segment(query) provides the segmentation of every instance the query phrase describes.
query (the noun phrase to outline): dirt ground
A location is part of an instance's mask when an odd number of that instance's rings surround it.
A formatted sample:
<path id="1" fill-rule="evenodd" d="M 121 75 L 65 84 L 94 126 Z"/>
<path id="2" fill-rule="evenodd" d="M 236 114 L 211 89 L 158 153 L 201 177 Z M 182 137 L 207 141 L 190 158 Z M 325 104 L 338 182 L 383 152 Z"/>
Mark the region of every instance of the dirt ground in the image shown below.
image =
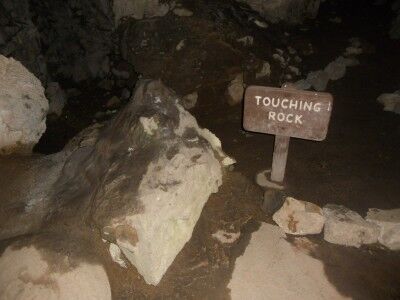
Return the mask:
<path id="1" fill-rule="evenodd" d="M 264 50 L 270 54 L 272 46 L 266 42 L 272 38 L 278 38 L 277 45 L 313 45 L 314 54 L 304 58 L 301 64 L 303 73 L 321 68 L 341 54 L 351 37 L 359 37 L 367 45 L 365 53 L 358 57 L 360 65 L 348 69 L 345 78 L 329 83 L 328 90 L 334 97 L 334 108 L 327 140 L 320 142 L 313 142 L 296 139 L 291 139 L 286 181 L 287 194 L 322 206 L 328 203 L 342 204 L 364 215 L 368 208 L 376 207 L 382 209 L 398 208 L 400 204 L 400 116 L 382 110 L 376 99 L 381 93 L 394 91 L 400 88 L 400 41 L 390 41 L 387 36 L 391 16 L 387 7 L 375 6 L 365 1 L 340 1 L 336 4 L 325 4 L 317 19 L 295 28 L 273 26 L 270 33 L 264 35 L 257 29 L 250 33 L 260 40 L 252 51 L 260 56 Z M 273 147 L 273 136 L 243 132 L 242 127 L 242 106 L 228 106 L 224 97 L 226 82 L 214 82 L 199 88 L 198 104 L 192 112 L 196 117 L 200 125 L 211 130 L 221 139 L 224 150 L 237 160 L 234 171 L 226 172 L 221 190 L 210 198 L 202 214 L 191 239 L 178 256 L 157 287 L 147 285 L 134 268 L 123 269 L 113 262 L 103 244 L 96 245 L 97 254 L 106 266 L 112 289 L 114 299 L 229 299 L 228 285 L 237 257 L 243 254 L 252 232 L 256 231 L 261 221 L 273 223 L 270 216 L 264 214 L 261 209 L 263 191 L 253 183 L 256 172 L 270 167 Z M 388 251 L 376 245 L 359 249 L 342 247 L 325 242 L 321 235 L 309 238 L 318 246 L 312 255 L 323 262 L 325 275 L 341 294 L 356 299 L 400 299 L 400 253 Z M 114 92 L 93 92 L 96 88 L 89 85 L 83 95 L 70 101 L 61 119 L 48 121 L 48 130 L 37 147 L 37 152 L 48 153 L 60 150 L 69 138 L 93 122 L 95 113 L 105 107 L 105 103 Z M 213 70 L 211 61 L 207 72 L 217 78 L 221 73 L 226 79 L 244 62 L 249 62 L 248 52 L 242 52 L 238 57 L 243 60 L 232 69 Z M 220 229 L 234 233 L 240 232 L 240 237 L 235 243 L 223 244 L 211 236 Z M 224 58 L 224 52 L 237 53 L 213 36 L 213 40 L 203 50 L 213 52 Z M 275 74 L 268 83 L 249 78 L 247 84 L 258 83 L 279 86 L 283 80 L 281 74 Z M 180 87 L 184 83 L 175 81 L 180 79 L 166 74 L 169 85 Z M 334 12 L 343 19 L 341 24 L 329 22 Z M 229 56 L 226 62 L 228 66 L 236 57 Z M 216 50 L 207 47 L 222 46 Z M 187 27 L 196 23 L 188 21 Z M 234 26 L 228 30 L 239 30 Z M 290 33 L 289 39 L 283 32 Z"/>

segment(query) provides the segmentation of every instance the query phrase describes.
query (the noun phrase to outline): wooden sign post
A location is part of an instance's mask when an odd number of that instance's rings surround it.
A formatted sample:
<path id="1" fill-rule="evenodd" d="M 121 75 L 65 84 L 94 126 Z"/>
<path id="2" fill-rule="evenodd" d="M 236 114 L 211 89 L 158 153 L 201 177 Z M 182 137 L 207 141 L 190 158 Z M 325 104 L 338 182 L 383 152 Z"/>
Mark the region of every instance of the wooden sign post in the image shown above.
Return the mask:
<path id="1" fill-rule="evenodd" d="M 271 180 L 278 183 L 283 182 L 285 173 L 290 137 L 294 137 L 308 140 L 323 141 L 326 137 L 332 109 L 333 99 L 331 95 L 327 93 L 321 93 L 283 88 L 274 88 L 258 86 L 251 86 L 247 88 L 245 95 L 244 108 L 243 126 L 245 130 L 249 131 L 276 135 L 273 158 L 271 176 Z"/>

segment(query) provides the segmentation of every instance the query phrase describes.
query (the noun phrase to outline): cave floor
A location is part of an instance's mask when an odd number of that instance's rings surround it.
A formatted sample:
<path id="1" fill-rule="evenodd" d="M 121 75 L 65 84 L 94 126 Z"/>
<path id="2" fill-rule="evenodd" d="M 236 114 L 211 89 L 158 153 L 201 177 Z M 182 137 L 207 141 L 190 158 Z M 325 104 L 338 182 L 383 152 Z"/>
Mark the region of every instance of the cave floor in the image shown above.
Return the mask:
<path id="1" fill-rule="evenodd" d="M 369 208 L 391 209 L 399 207 L 400 187 L 400 129 L 399 116 L 382 110 L 376 99 L 381 93 L 397 91 L 400 77 L 400 43 L 387 39 L 388 22 L 380 22 L 386 13 L 381 7 L 343 4 L 343 7 L 332 7 L 322 11 L 316 20 L 308 22 L 303 26 L 305 30 L 284 28 L 277 32 L 289 31 L 290 37 L 286 39 L 296 44 L 313 44 L 314 54 L 303 59 L 303 72 L 321 68 L 341 54 L 351 37 L 359 37 L 371 46 L 359 57 L 360 65 L 348 69 L 345 78 L 329 83 L 327 91 L 334 96 L 334 108 L 327 139 L 322 142 L 314 142 L 291 138 L 285 185 L 287 195 L 323 206 L 328 203 L 341 204 L 364 215 Z M 210 198 L 195 229 L 193 236 L 178 256 L 159 285 L 155 287 L 146 285 L 134 268 L 123 269 L 111 261 L 106 251 L 99 251 L 104 257 L 115 299 L 187 299 L 229 299 L 230 291 L 228 287 L 235 265 L 235 260 L 244 253 L 253 233 L 259 229 L 261 221 L 273 224 L 270 216 L 264 214 L 261 209 L 263 191 L 254 184 L 254 178 L 258 171 L 270 168 L 274 136 L 243 132 L 242 126 L 242 105 L 229 106 L 224 99 L 225 82 L 213 85 L 200 87 L 198 104 L 192 111 L 200 125 L 211 130 L 221 139 L 224 150 L 237 160 L 234 170 L 226 173 L 224 183 L 219 192 Z M 400 253 L 388 251 L 377 245 L 364 246 L 359 249 L 330 244 L 324 241 L 322 234 L 305 238 L 287 237 L 288 243 L 297 249 L 306 249 L 307 255 L 321 263 L 320 276 L 326 279 L 342 298 L 365 299 L 400 299 Z M 43 152 L 51 152 L 61 147 L 62 143 L 93 121 L 93 115 L 111 95 L 95 95 L 89 90 L 84 96 L 98 99 L 84 111 L 78 100 L 69 104 L 61 120 L 49 122 L 49 130 L 37 149 Z M 211 235 L 219 230 L 234 233 L 240 232 L 240 236 L 235 242 L 223 244 Z M 254 299 L 285 299 L 284 292 L 271 294 L 261 286 L 260 290 L 253 295 Z M 343 21 L 339 24 L 330 21 L 334 9 Z M 277 76 L 272 82 L 276 87 L 280 82 Z M 321 291 L 320 300 L 327 296 Z M 77 121 L 80 114 L 87 116 Z M 249 283 L 248 288 L 258 288 Z M 254 52 L 263 52 L 260 47 Z"/>

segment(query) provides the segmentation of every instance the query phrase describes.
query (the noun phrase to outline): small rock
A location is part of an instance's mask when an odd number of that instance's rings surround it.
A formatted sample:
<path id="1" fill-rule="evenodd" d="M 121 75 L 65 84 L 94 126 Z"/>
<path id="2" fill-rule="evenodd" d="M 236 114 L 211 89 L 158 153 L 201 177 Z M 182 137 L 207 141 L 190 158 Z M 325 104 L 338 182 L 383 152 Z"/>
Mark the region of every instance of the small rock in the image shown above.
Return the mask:
<path id="1" fill-rule="evenodd" d="M 228 98 L 228 104 L 232 106 L 239 104 L 242 100 L 243 98 L 244 90 L 243 73 L 241 73 L 236 76 L 234 80 L 230 83 L 226 91 L 226 95 Z"/>
<path id="2" fill-rule="evenodd" d="M 367 212 L 366 220 L 375 224 L 379 227 L 380 231 L 378 239 L 381 244 L 388 248 L 392 250 L 400 250 L 400 209 L 385 210 L 373 209 L 369 209 L 368 214 Z"/>
<path id="3" fill-rule="evenodd" d="M 284 66 L 286 63 L 285 59 L 284 58 L 284 57 L 277 53 L 276 53 L 272 55 L 273 59 L 279 62 L 280 62 L 281 66 Z"/>
<path id="4" fill-rule="evenodd" d="M 177 43 L 176 50 L 179 51 L 185 46 L 185 40 L 181 40 L 178 44 Z"/>
<path id="5" fill-rule="evenodd" d="M 193 92 L 193 93 L 187 95 L 182 98 L 182 105 L 185 109 L 189 110 L 195 107 L 197 102 L 198 97 L 198 93 L 197 92 Z"/>
<path id="6" fill-rule="evenodd" d="M 355 47 L 353 46 L 349 46 L 351 47 L 347 47 L 344 54 L 345 56 L 358 55 L 363 53 L 363 52 L 362 48 Z"/>
<path id="7" fill-rule="evenodd" d="M 61 89 L 60 85 L 56 82 L 50 82 L 47 87 L 45 94 L 49 101 L 49 107 L 48 114 L 54 114 L 58 116 L 60 116 L 67 101 L 67 96 L 65 92 Z"/>
<path id="8" fill-rule="evenodd" d="M 267 27 L 268 29 L 268 24 L 264 22 L 257 19 L 255 20 L 254 21 L 254 25 L 255 23 L 258 27 L 266 29 Z"/>
<path id="9" fill-rule="evenodd" d="M 330 80 L 336 80 L 340 79 L 344 77 L 346 72 L 346 66 L 343 62 L 342 60 L 335 60 L 327 65 L 324 70 L 328 75 Z"/>
<path id="10" fill-rule="evenodd" d="M 106 104 L 106 108 L 114 108 L 119 106 L 121 101 L 120 100 L 117 96 L 114 96 L 108 100 Z"/>
<path id="11" fill-rule="evenodd" d="M 339 56 L 336 60 L 336 62 L 343 64 L 347 67 L 355 66 L 360 64 L 359 60 L 355 58 L 344 58 L 343 56 Z"/>
<path id="12" fill-rule="evenodd" d="M 131 92 L 126 88 L 124 88 L 121 93 L 121 100 L 128 100 L 130 98 L 131 94 Z"/>
<path id="13" fill-rule="evenodd" d="M 359 214 L 343 206 L 339 205 L 328 204 L 323 208 L 323 212 L 326 219 L 324 231 L 324 239 L 331 243 L 342 245 L 358 247 L 364 244 L 372 244 L 378 242 L 379 231 L 379 227 L 373 223 L 365 221 Z"/>
<path id="14" fill-rule="evenodd" d="M 400 114 L 400 91 L 393 93 L 385 93 L 380 95 L 377 99 L 378 102 L 384 106 L 383 110 L 393 112 L 397 114 Z"/>
<path id="15" fill-rule="evenodd" d="M 312 203 L 295 199 L 291 197 L 287 197 L 283 205 L 273 216 L 273 220 L 283 229 L 285 233 L 290 234 L 297 235 L 318 234 L 321 232 L 324 225 L 325 218 L 323 215 L 322 209 L 318 206 Z"/>
<path id="16" fill-rule="evenodd" d="M 271 72 L 271 68 L 269 63 L 267 62 L 263 62 L 262 67 L 260 71 L 256 73 L 256 79 L 268 76 L 270 76 Z"/>
<path id="17" fill-rule="evenodd" d="M 120 249 L 116 244 L 112 243 L 110 243 L 109 249 L 110 255 L 113 261 L 115 262 L 123 268 L 127 268 L 127 265 L 124 259 L 123 260 L 123 255 Z"/>
<path id="18" fill-rule="evenodd" d="M 299 76 L 301 73 L 299 69 L 297 67 L 293 66 L 289 66 L 288 68 L 290 72 L 292 72 L 294 75 Z"/>
<path id="19" fill-rule="evenodd" d="M 254 42 L 254 38 L 251 36 L 244 36 L 244 37 L 237 39 L 237 42 L 241 43 L 242 45 L 246 47 L 248 46 L 252 46 Z"/>
<path id="20" fill-rule="evenodd" d="M 325 91 L 329 80 L 329 76 L 327 72 L 320 70 L 318 71 L 310 72 L 308 75 L 306 79 L 313 87 L 316 91 Z"/>
<path id="21" fill-rule="evenodd" d="M 240 236 L 240 232 L 232 233 L 222 230 L 218 230 L 218 231 L 212 234 L 212 237 L 220 242 L 224 244 L 231 244 L 238 240 L 238 239 Z"/>
<path id="22" fill-rule="evenodd" d="M 181 8 L 175 8 L 173 11 L 174 14 L 181 17 L 189 17 L 193 15 L 193 12 L 185 8 L 179 7 Z"/>

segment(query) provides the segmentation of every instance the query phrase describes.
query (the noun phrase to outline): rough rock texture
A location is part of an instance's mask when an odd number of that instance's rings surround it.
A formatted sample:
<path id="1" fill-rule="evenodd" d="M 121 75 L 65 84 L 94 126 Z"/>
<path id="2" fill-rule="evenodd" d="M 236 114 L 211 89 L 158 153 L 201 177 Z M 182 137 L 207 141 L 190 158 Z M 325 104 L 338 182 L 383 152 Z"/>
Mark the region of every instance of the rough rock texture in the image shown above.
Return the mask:
<path id="1" fill-rule="evenodd" d="M 0 298 L 4 300 L 23 300 L 27 299 L 40 300 L 54 299 L 65 300 L 75 299 L 80 300 L 111 300 L 111 290 L 107 275 L 103 267 L 99 265 L 86 263 L 72 264 L 67 256 L 63 257 L 63 264 L 55 264 L 49 260 L 50 257 L 43 251 L 33 246 L 18 248 L 14 248 L 9 246 L 0 257 Z"/>
<path id="2" fill-rule="evenodd" d="M 39 233 L 44 229 L 63 226 L 85 228 L 89 223 L 100 230 L 104 239 L 117 245 L 148 283 L 157 284 L 176 256 L 190 238 L 194 227 L 210 194 L 217 191 L 222 182 L 222 165 L 228 165 L 235 162 L 223 153 L 219 139 L 208 130 L 199 128 L 194 117 L 178 104 L 179 100 L 174 92 L 165 87 L 160 81 L 141 81 L 138 85 L 132 100 L 107 127 L 101 128 L 93 126 L 77 137 L 58 154 L 41 158 L 37 161 L 28 160 L 29 165 L 37 165 L 37 173 L 43 176 L 47 185 L 37 187 L 39 197 L 33 198 L 28 192 L 33 188 L 27 184 L 27 192 L 14 196 L 12 187 L 4 192 L 4 198 L 9 199 L 10 203 L 18 203 L 11 214 L 0 220 L 0 238 L 8 238 L 30 233 Z M 20 184 L 31 177 L 22 172 Z M 41 159 L 48 160 L 48 165 L 42 164 Z"/>
<path id="3" fill-rule="evenodd" d="M 269 21 L 275 23 L 280 21 L 284 21 L 290 23 L 298 23 L 302 22 L 306 18 L 315 18 L 319 10 L 320 0 L 253 0 L 237 0 L 237 1 L 246 3 L 254 10 L 258 12 Z"/>
<path id="4" fill-rule="evenodd" d="M 309 73 L 307 76 L 306 81 L 309 82 L 316 91 L 325 91 L 329 80 L 330 75 L 325 71 L 321 70 L 317 70 L 319 71 L 314 71 Z"/>
<path id="5" fill-rule="evenodd" d="M 359 247 L 364 244 L 370 244 L 378 242 L 379 229 L 378 226 L 370 222 L 365 221 L 359 214 L 343 206 L 339 205 L 328 204 L 323 209 L 323 213 L 326 218 L 324 230 L 324 239 L 331 243 L 349 246 Z"/>
<path id="6" fill-rule="evenodd" d="M 19 62 L 11 58 L 9 59 L 0 54 L 0 154 L 19 153 L 29 153 L 45 131 L 46 127 L 45 121 L 48 108 L 48 102 L 44 94 L 44 90 L 39 80 L 32 74 Z"/>
<path id="7" fill-rule="evenodd" d="M 392 250 L 400 250 L 400 209 L 385 210 L 373 209 L 369 209 L 366 218 L 367 221 L 374 223 L 379 226 L 380 231 L 378 239 L 381 244 Z"/>
<path id="8" fill-rule="evenodd" d="M 158 0 L 113 0 L 113 10 L 115 18 L 115 23 L 117 24 L 121 18 L 128 16 L 139 20 L 145 18 L 160 17 L 165 15 L 169 12 L 171 8 L 169 4 L 165 2 Z"/>
<path id="9" fill-rule="evenodd" d="M 295 199 L 290 197 L 287 197 L 283 205 L 273 216 L 273 220 L 283 229 L 285 233 L 296 235 L 317 234 L 321 232 L 324 225 L 325 218 L 320 207 L 312 203 Z"/>
<path id="10" fill-rule="evenodd" d="M 400 91 L 397 91 L 393 93 L 385 93 L 380 95 L 377 99 L 378 102 L 384 106 L 383 110 L 386 111 L 393 112 L 397 114 L 400 114 Z"/>
<path id="11" fill-rule="evenodd" d="M 48 114 L 54 114 L 58 116 L 60 116 L 67 101 L 67 95 L 57 82 L 50 82 L 47 86 L 45 93 L 47 98 L 49 101 L 49 107 Z"/>
<path id="12" fill-rule="evenodd" d="M 53 80 L 59 76 L 77 81 L 104 76 L 109 70 L 109 55 L 112 45 L 111 34 L 114 26 L 110 1 L 102 0 L 77 1 L 73 0 L 47 0 L 43 1 L 33 0 L 21 0 L 17 1 L 9 0 L 3 0 L 0 12 L 0 38 L 0 53 L 8 57 L 12 56 L 20 61 L 44 83 Z"/>
<path id="13" fill-rule="evenodd" d="M 235 105 L 241 103 L 243 99 L 244 90 L 243 73 L 236 75 L 236 77 L 231 82 L 228 86 L 225 94 L 227 95 L 229 105 Z"/>

